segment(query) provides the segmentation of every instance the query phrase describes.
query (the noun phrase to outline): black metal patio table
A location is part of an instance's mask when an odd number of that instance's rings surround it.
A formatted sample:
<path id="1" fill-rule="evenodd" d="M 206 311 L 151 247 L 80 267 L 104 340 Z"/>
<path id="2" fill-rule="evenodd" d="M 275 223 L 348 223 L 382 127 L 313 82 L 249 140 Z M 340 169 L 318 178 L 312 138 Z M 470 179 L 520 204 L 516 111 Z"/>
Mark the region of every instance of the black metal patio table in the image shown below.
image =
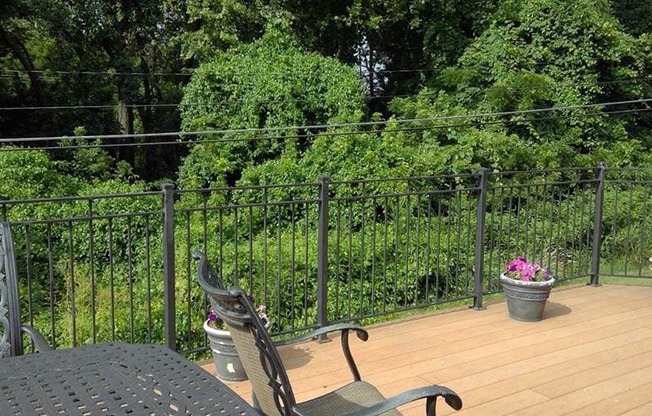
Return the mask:
<path id="1" fill-rule="evenodd" d="M 155 345 L 135 345 L 119 343 L 100 344 L 45 352 L 4 359 L 0 360 L 0 415 L 193 415 L 242 416 L 259 414 L 233 391 L 199 366 L 167 348 Z"/>

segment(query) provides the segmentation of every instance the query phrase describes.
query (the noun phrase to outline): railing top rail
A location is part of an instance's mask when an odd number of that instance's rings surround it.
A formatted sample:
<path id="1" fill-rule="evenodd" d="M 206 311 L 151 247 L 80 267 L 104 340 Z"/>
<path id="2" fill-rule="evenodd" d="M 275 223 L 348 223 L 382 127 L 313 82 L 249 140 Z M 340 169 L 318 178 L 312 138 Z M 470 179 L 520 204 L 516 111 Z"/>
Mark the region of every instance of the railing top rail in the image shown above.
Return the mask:
<path id="1" fill-rule="evenodd" d="M 531 175 L 533 174 L 552 173 L 575 172 L 588 172 L 595 171 L 596 167 L 571 167 L 569 168 L 555 168 L 532 170 L 523 170 L 507 171 L 493 172 L 489 172 L 490 175 L 497 176 L 506 175 L 523 174 L 527 174 Z"/>
<path id="2" fill-rule="evenodd" d="M 376 200 L 377 199 L 405 196 L 417 196 L 441 194 L 450 194 L 476 191 L 480 189 L 479 187 L 472 187 L 468 188 L 456 187 L 455 188 L 447 189 L 430 190 L 418 191 L 410 190 L 403 192 L 372 194 L 356 195 L 340 196 L 334 196 L 329 199 L 332 201 L 352 201 L 370 199 Z"/>
<path id="3" fill-rule="evenodd" d="M 471 173 L 469 174 L 452 174 L 432 176 L 417 176 L 409 177 L 387 178 L 359 179 L 335 181 L 331 181 L 331 185 L 363 184 L 372 183 L 403 182 L 412 182 L 422 180 L 456 179 L 476 178 L 480 175 L 477 173 Z"/>
<path id="4" fill-rule="evenodd" d="M 652 172 L 652 167 L 607 167 L 607 171 L 639 171 Z"/>
<path id="5" fill-rule="evenodd" d="M 610 184 L 623 184 L 636 185 L 645 184 L 645 185 L 649 184 L 652 180 L 652 178 L 648 179 L 630 179 L 619 178 L 615 179 L 605 179 L 605 183 L 606 182 Z"/>
<path id="6" fill-rule="evenodd" d="M 85 201 L 120 198 L 130 198 L 146 196 L 156 196 L 162 193 L 159 191 L 149 191 L 145 192 L 131 193 L 109 194 L 77 196 L 68 196 L 45 198 L 23 199 L 0 199 L 0 205 L 12 205 L 32 203 L 66 202 Z"/>
<path id="7" fill-rule="evenodd" d="M 226 191 L 230 192 L 234 191 L 259 190 L 271 189 L 286 188 L 293 188 L 291 187 L 302 188 L 320 186 L 319 182 L 310 182 L 306 183 L 275 184 L 254 185 L 242 186 L 238 185 L 234 186 L 210 188 L 177 189 L 174 190 L 176 194 L 204 193 L 217 192 L 222 192 Z"/>
<path id="8" fill-rule="evenodd" d="M 319 199 L 298 199 L 296 200 L 274 201 L 268 201 L 257 203 L 231 204 L 226 205 L 185 208 L 175 208 L 175 212 L 187 213 L 198 212 L 208 212 L 247 208 L 271 206 L 279 206 L 299 204 L 306 204 L 319 202 Z"/>
<path id="9" fill-rule="evenodd" d="M 116 219 L 121 218 L 137 218 L 151 216 L 162 216 L 162 211 L 141 211 L 143 212 L 131 213 L 111 214 L 76 216 L 72 217 L 56 218 L 33 220 L 12 220 L 11 223 L 17 225 L 26 225 L 49 224 L 73 222 L 88 222 L 92 220 Z"/>
<path id="10" fill-rule="evenodd" d="M 557 186 L 575 184 L 593 184 L 599 181 L 596 179 L 588 179 L 584 180 L 572 180 L 562 181 L 542 182 L 538 182 L 534 183 L 532 182 L 524 184 L 511 184 L 499 185 L 501 184 L 491 186 L 492 190 L 508 189 L 521 188 L 536 187 L 545 186 Z"/>

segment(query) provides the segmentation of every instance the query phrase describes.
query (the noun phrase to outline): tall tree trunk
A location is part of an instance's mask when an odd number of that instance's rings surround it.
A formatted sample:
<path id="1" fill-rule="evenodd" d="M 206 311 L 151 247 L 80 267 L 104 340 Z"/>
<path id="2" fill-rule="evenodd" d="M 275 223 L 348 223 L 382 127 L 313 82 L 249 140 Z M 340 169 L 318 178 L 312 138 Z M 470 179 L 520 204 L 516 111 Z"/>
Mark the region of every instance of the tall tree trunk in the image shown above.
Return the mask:
<path id="1" fill-rule="evenodd" d="M 119 111 L 118 117 L 119 119 L 120 129 L 121 133 L 126 135 L 135 133 L 134 132 L 133 109 L 128 103 L 125 99 L 119 99 L 119 105 L 118 103 Z"/>
<path id="2" fill-rule="evenodd" d="M 29 53 L 25 46 L 17 36 L 12 33 L 8 32 L 0 24 L 0 39 L 8 46 L 12 53 L 21 63 L 23 67 L 27 72 L 29 77 L 33 93 L 37 103 L 42 104 L 42 88 L 39 76 L 29 54 Z"/>
<path id="3" fill-rule="evenodd" d="M 118 98 L 118 119 L 121 134 L 128 135 L 134 133 L 134 116 L 133 107 L 130 106 L 130 101 L 128 97 L 126 81 L 125 75 L 118 74 L 117 79 L 117 83 L 116 83 Z M 127 161 L 132 167 L 134 162 L 133 157 L 133 150 L 129 147 L 122 148 L 118 148 L 116 155 L 119 158 Z M 122 141 L 129 143 L 133 141 L 133 138 L 128 138 Z"/>
<path id="4" fill-rule="evenodd" d="M 146 57 L 141 55 L 140 58 L 140 67 L 143 74 L 142 78 L 142 82 L 144 105 L 138 108 L 138 113 L 144 132 L 149 133 L 153 132 L 155 128 L 154 121 L 153 109 L 150 105 L 152 102 L 152 87 L 149 76 L 151 72 L 150 68 L 146 61 Z M 153 153 L 155 149 L 150 146 L 140 146 L 135 149 L 133 168 L 138 172 L 146 173 L 153 171 L 152 167 Z M 140 143 L 148 139 L 139 139 Z"/>

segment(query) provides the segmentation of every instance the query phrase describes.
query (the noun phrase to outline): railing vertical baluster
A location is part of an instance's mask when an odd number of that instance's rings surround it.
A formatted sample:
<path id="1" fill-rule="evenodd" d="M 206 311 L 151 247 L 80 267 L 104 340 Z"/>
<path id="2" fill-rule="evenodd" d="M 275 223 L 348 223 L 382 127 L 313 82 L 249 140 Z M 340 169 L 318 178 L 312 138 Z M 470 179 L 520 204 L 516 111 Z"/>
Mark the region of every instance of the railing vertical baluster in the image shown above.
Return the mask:
<path id="1" fill-rule="evenodd" d="M 320 177 L 319 206 L 318 233 L 318 245 L 317 294 L 317 323 L 319 327 L 325 327 L 328 323 L 327 309 L 328 293 L 327 283 L 328 267 L 328 235 L 329 213 L 329 177 Z M 323 334 L 319 340 L 323 341 L 327 338 Z"/>
<path id="2" fill-rule="evenodd" d="M 31 238 L 30 225 L 26 224 L 24 229 L 25 251 L 26 274 L 27 286 L 28 300 L 27 298 L 28 312 L 29 320 L 28 321 L 30 326 L 34 326 L 34 310 L 33 293 L 34 293 L 32 284 L 33 282 L 32 260 Z"/>
<path id="3" fill-rule="evenodd" d="M 602 232 L 602 222 L 603 214 L 604 196 L 606 165 L 603 163 L 598 164 L 597 184 L 595 201 L 594 220 L 594 227 L 592 253 L 591 276 L 590 286 L 599 286 L 600 249 L 601 248 Z"/>
<path id="4" fill-rule="evenodd" d="M 263 216 L 262 214 L 263 222 L 262 232 L 263 238 L 263 271 L 262 269 L 263 277 L 263 303 L 267 306 L 269 303 L 268 283 L 269 271 L 269 255 L 268 257 L 269 249 L 268 243 L 269 229 L 268 220 L 269 210 L 268 191 L 268 187 L 264 187 L 263 190 Z"/>
<path id="5" fill-rule="evenodd" d="M 291 237 L 290 248 L 290 283 L 290 311 L 289 311 L 293 328 L 295 327 L 297 315 L 296 310 L 296 298 L 297 294 L 296 273 L 296 269 L 297 265 L 296 260 L 296 225 L 297 221 L 296 208 L 296 203 L 289 204 L 290 226 L 290 233 Z"/>
<path id="6" fill-rule="evenodd" d="M 76 293 L 75 265 L 74 260 L 73 226 L 72 221 L 67 221 L 67 241 L 68 255 L 67 264 L 68 262 L 67 271 L 70 276 L 69 288 L 70 294 L 71 325 L 70 330 L 71 330 L 72 346 L 77 348 L 77 316 Z"/>
<path id="7" fill-rule="evenodd" d="M 175 255 L 174 232 L 174 185 L 165 183 L 162 187 L 163 197 L 163 267 L 164 289 L 164 332 L 167 347 L 176 351 L 176 338 L 175 317 L 176 313 L 175 296 Z"/>
<path id="8" fill-rule="evenodd" d="M 116 340 L 116 321 L 115 282 L 115 265 L 113 227 L 113 220 L 110 216 L 108 219 L 108 257 L 110 298 L 110 311 L 111 333 L 111 340 Z"/>
<path id="9" fill-rule="evenodd" d="M 484 254 L 484 246 L 485 226 L 489 169 L 482 167 L 479 170 L 480 179 L 478 200 L 476 214 L 476 229 L 474 261 L 474 284 L 473 309 L 478 310 L 483 310 L 483 276 Z"/>
<path id="10" fill-rule="evenodd" d="M 47 244 L 48 266 L 49 299 L 50 327 L 50 340 L 49 344 L 54 348 L 57 348 L 56 325 L 56 310 L 55 306 L 58 298 L 55 291 L 55 286 L 54 257 L 52 224 L 47 222 L 46 235 Z"/>
<path id="11" fill-rule="evenodd" d="M 145 275 L 146 279 L 147 295 L 147 343 L 153 343 L 152 332 L 152 303 L 151 270 L 152 272 L 151 261 L 152 256 L 151 249 L 151 234 L 150 216 L 146 216 L 146 233 L 145 237 L 146 247 L 146 271 Z"/>
<path id="12" fill-rule="evenodd" d="M 90 293 L 92 328 L 92 341 L 94 345 L 97 341 L 97 316 L 96 293 L 95 270 L 95 263 L 94 245 L 95 241 L 93 215 L 94 217 L 93 206 L 93 198 L 88 198 L 88 225 L 89 229 L 88 233 L 89 245 L 89 252 L 88 254 L 89 258 L 90 280 L 90 286 L 91 295 Z"/>
<path id="13" fill-rule="evenodd" d="M 135 343 L 135 315 L 134 308 L 135 304 L 134 299 L 134 289 L 133 285 L 134 281 L 133 264 L 133 234 L 131 222 L 131 217 L 126 217 L 127 237 L 127 245 L 126 249 L 127 261 L 127 282 L 129 309 L 129 337 L 130 343 Z"/>

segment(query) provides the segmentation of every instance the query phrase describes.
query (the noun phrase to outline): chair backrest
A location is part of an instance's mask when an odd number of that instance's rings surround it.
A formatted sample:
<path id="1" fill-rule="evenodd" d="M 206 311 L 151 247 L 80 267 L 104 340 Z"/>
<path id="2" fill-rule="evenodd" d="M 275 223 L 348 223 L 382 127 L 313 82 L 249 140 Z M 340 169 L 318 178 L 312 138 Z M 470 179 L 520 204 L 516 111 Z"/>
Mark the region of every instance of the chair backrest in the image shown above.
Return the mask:
<path id="1" fill-rule="evenodd" d="M 204 255 L 200 253 L 195 253 L 194 258 L 201 260 L 197 277 L 200 285 L 207 294 L 212 307 L 219 317 L 223 320 L 232 336 L 234 344 L 244 368 L 251 383 L 257 406 L 266 416 L 283 416 L 292 414 L 291 410 L 296 403 L 288 377 L 277 350 L 255 309 L 245 292 L 236 286 L 227 291 L 222 285 L 222 280 L 217 275 Z"/>
<path id="2" fill-rule="evenodd" d="M 5 222 L 0 222 L 0 358 L 12 356 L 22 355 L 23 351 L 22 337 L 20 315 L 20 303 L 17 278 L 17 271 L 13 247 L 13 240 L 9 223 Z"/>
<path id="3" fill-rule="evenodd" d="M 193 253 L 194 260 L 200 260 L 198 270 L 198 276 L 211 287 L 212 287 L 224 290 L 226 289 L 224 285 L 223 281 L 221 277 L 216 271 L 203 252 L 197 251 Z"/>

